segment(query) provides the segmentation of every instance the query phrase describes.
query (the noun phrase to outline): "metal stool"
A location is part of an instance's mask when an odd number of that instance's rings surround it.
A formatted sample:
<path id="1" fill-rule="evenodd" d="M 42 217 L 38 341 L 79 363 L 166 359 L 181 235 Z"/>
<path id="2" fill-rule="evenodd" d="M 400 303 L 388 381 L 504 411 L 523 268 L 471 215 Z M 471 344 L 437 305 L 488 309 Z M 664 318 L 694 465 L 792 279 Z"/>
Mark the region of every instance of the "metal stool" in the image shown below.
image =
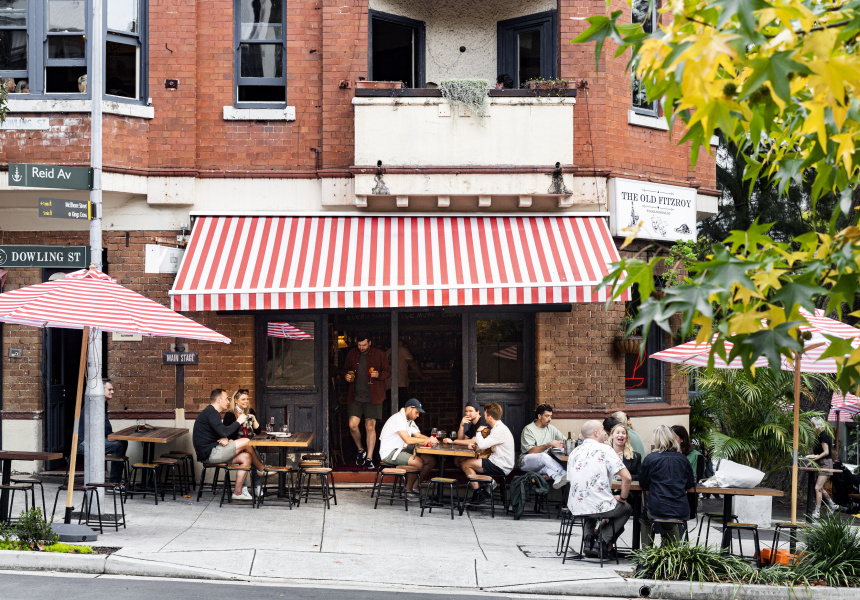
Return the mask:
<path id="1" fill-rule="evenodd" d="M 323 467 L 328 468 L 330 465 L 327 463 L 329 462 L 327 454 L 322 452 L 311 453 L 305 454 L 301 456 L 301 461 L 320 461 Z"/>
<path id="2" fill-rule="evenodd" d="M 22 476 L 24 477 L 18 477 L 12 476 L 9 481 L 13 484 L 29 485 L 30 486 L 32 506 L 36 508 L 35 487 L 37 484 L 40 489 L 42 500 L 42 512 L 43 516 L 46 515 L 46 505 L 43 485 L 41 481 L 34 477 Z"/>
<path id="3" fill-rule="evenodd" d="M 293 495 L 294 489 L 292 471 L 292 467 L 288 466 L 266 466 L 264 472 L 261 494 L 258 500 L 258 508 L 269 495 L 268 488 L 268 474 L 278 474 L 279 479 L 278 490 L 281 490 L 280 478 L 284 477 L 284 488 L 286 491 L 286 496 L 281 496 L 278 491 L 273 497 L 281 501 L 285 498 L 291 511 L 294 503 Z"/>
<path id="4" fill-rule="evenodd" d="M 25 511 L 30 510 L 30 505 L 27 493 L 29 492 L 34 493 L 32 484 L 9 484 L 7 485 L 0 485 L 0 491 L 6 490 L 11 492 L 9 499 L 8 509 L 7 513 L 9 516 L 9 522 L 17 521 L 17 518 L 13 519 L 12 516 L 13 512 L 12 509 L 14 502 L 15 492 L 22 492 L 24 496 L 25 507 Z M 35 498 L 33 507 L 35 508 Z"/>
<path id="5" fill-rule="evenodd" d="M 682 537 L 689 543 L 689 534 L 686 521 L 681 519 L 669 519 L 651 518 L 650 535 L 653 541 L 657 532 L 656 530 L 659 525 L 661 529 L 660 535 L 662 540 L 663 535 L 662 526 L 665 525 L 669 526 L 674 525 L 678 527 L 679 539 Z"/>
<path id="6" fill-rule="evenodd" d="M 421 516 L 423 516 L 425 508 L 432 514 L 432 507 L 437 507 L 441 508 L 446 506 L 443 500 L 443 493 L 446 486 L 449 492 L 451 519 L 454 519 L 455 498 L 459 501 L 459 487 L 457 481 L 451 478 L 435 477 L 431 479 L 426 491 L 426 495 L 422 498 L 421 505 Z"/>
<path id="7" fill-rule="evenodd" d="M 754 539 L 755 551 L 753 558 L 759 567 L 761 564 L 761 556 L 758 532 L 758 526 L 754 524 L 732 522 L 726 525 L 723 532 L 723 536 L 722 540 L 724 546 L 728 541 L 729 553 L 734 555 L 733 548 L 733 544 L 731 538 L 732 531 L 738 531 L 739 552 L 741 558 L 746 558 L 743 553 L 742 543 L 740 535 L 740 531 L 752 531 Z"/>
<path id="8" fill-rule="evenodd" d="M 232 483 L 230 473 L 242 471 L 247 473 L 246 478 L 252 477 L 253 467 L 249 467 L 238 465 L 227 465 L 224 471 L 221 500 L 218 507 L 222 506 L 226 498 L 228 504 L 234 502 L 231 489 Z M 247 487 L 252 498 L 251 503 L 252 508 L 256 507 L 257 499 L 255 490 L 253 485 L 248 485 Z M 248 502 L 243 500 L 236 500 L 236 502 Z"/>
<path id="9" fill-rule="evenodd" d="M 87 485 L 73 485 L 73 492 L 78 491 L 83 492 L 83 497 L 79 519 L 78 523 L 81 524 L 85 518 L 88 526 L 91 521 L 91 513 L 92 497 L 94 494 L 96 502 L 98 515 L 98 521 L 100 533 L 103 533 L 101 516 L 100 501 L 95 487 Z M 55 514 L 56 508 L 60 494 L 68 490 L 68 484 L 63 484 L 58 488 L 52 510 L 52 521 Z"/>
<path id="10" fill-rule="evenodd" d="M 775 527 L 771 550 L 770 565 L 776 564 L 777 547 L 781 530 L 788 532 L 789 540 L 789 550 L 793 555 L 795 551 L 797 542 L 799 541 L 798 536 L 799 530 L 808 527 L 808 523 L 777 522 Z"/>
<path id="11" fill-rule="evenodd" d="M 160 465 L 153 463 L 135 463 L 132 468 L 132 477 L 127 494 L 131 498 L 138 494 L 145 496 L 149 494 L 153 495 L 155 500 L 155 504 L 158 505 L 158 482 Z M 137 478 L 138 471 L 141 475 L 140 489 L 138 489 Z M 151 487 L 147 487 L 147 481 L 151 482 Z"/>
<path id="12" fill-rule="evenodd" d="M 378 502 L 382 495 L 385 486 L 389 485 L 390 493 L 388 497 L 390 507 L 396 499 L 402 499 L 404 503 L 405 509 L 407 512 L 409 501 L 405 494 L 406 478 L 406 470 L 394 467 L 388 467 L 380 471 L 379 487 L 374 506 L 375 510 L 378 506 Z M 385 477 L 390 477 L 391 481 L 386 484 Z"/>
<path id="13" fill-rule="evenodd" d="M 191 490 L 196 490 L 196 485 L 194 475 L 194 456 L 192 452 L 183 450 L 173 449 L 165 455 L 168 457 L 181 459 L 180 460 L 186 472 L 187 482 L 186 489 Z"/>
<path id="14" fill-rule="evenodd" d="M 118 462 L 122 464 L 122 483 L 128 486 L 130 480 L 129 477 L 131 469 L 130 468 L 130 461 L 127 456 L 105 455 L 105 472 L 110 473 L 110 463 Z"/>
<path id="15" fill-rule="evenodd" d="M 168 482 L 167 478 L 168 470 L 170 475 L 170 481 L 172 489 L 173 500 L 176 500 L 176 484 L 178 476 L 179 460 L 174 458 L 161 457 L 153 460 L 153 464 L 160 465 L 161 469 L 164 474 L 163 486 L 166 487 Z M 184 484 L 180 478 L 180 496 L 185 494 Z"/>
<path id="16" fill-rule="evenodd" d="M 493 492 L 494 486 L 494 478 L 488 475 L 477 474 L 469 476 L 462 499 L 459 503 L 459 514 L 462 515 L 466 509 L 485 508 L 485 506 L 475 502 L 477 493 L 483 489 L 488 493 L 490 500 L 491 517 L 494 518 L 495 514 L 495 500 Z M 480 485 L 476 491 L 470 484 L 474 481 Z M 469 498 L 471 492 L 471 501 Z"/>
<path id="17" fill-rule="evenodd" d="M 582 530 L 582 538 L 578 557 L 571 557 L 576 560 L 583 560 L 586 558 L 584 552 L 584 547 L 586 536 L 585 528 L 587 520 L 591 520 L 600 521 L 600 512 L 596 515 L 582 515 L 578 517 L 581 521 Z M 603 549 L 604 545 L 598 542 L 600 567 L 602 568 L 604 560 Z M 617 534 L 615 528 L 614 521 L 610 520 L 608 523 L 612 529 L 612 538 L 616 539 Z M 563 564 L 566 562 L 569 543 L 564 548 Z M 615 555 L 616 564 L 621 564 L 616 550 Z M 600 537 L 599 530 L 597 536 Z"/>
<path id="18" fill-rule="evenodd" d="M 114 506 L 114 520 L 115 530 L 118 531 L 120 523 L 126 529 L 126 524 L 124 508 L 124 495 L 121 483 L 111 482 L 106 482 L 102 483 L 87 483 L 85 486 L 95 488 L 103 488 L 106 494 L 112 494 Z M 120 508 L 121 512 L 117 513 L 117 497 L 119 497 Z M 99 526 L 101 527 L 102 517 L 99 509 Z M 88 510 L 87 526 L 91 525 Z M 96 496 L 97 503 L 99 502 L 97 493 L 93 491 Z"/>
<path id="19" fill-rule="evenodd" d="M 719 512 L 708 512 L 701 514 L 698 527 L 696 544 L 698 545 L 703 524 L 707 517 L 706 538 L 705 546 L 708 545 L 710 526 L 713 519 L 722 520 L 723 516 L 723 513 Z M 737 522 L 738 516 L 733 514 L 729 518 L 729 522 Z"/>
<path id="20" fill-rule="evenodd" d="M 301 497 L 303 476 L 304 471 L 308 468 L 319 468 L 323 467 L 323 462 L 320 460 L 301 460 L 298 465 L 297 476 L 297 493 L 299 498 Z"/>
<path id="21" fill-rule="evenodd" d="M 211 491 L 213 494 L 217 492 L 219 477 L 221 471 L 227 468 L 227 463 L 223 462 L 219 463 L 215 462 L 201 462 L 202 467 L 200 483 L 197 489 L 197 501 L 199 502 L 204 490 L 206 473 L 208 469 L 214 469 L 214 474 L 211 486 Z"/>
<path id="22" fill-rule="evenodd" d="M 304 490 L 304 498 L 306 505 L 309 498 L 314 498 L 323 500 L 327 509 L 330 509 L 330 500 L 334 500 L 335 505 L 337 505 L 336 492 L 333 476 L 333 469 L 324 467 L 305 467 L 300 471 L 299 490 Z M 311 483 L 314 476 L 317 476 L 319 481 L 319 490 L 311 490 Z M 305 474 L 308 479 L 306 484 L 304 481 Z"/>
<path id="23" fill-rule="evenodd" d="M 397 465 L 393 463 L 390 463 L 380 460 L 376 470 L 376 474 L 375 478 L 374 483 L 371 490 L 371 498 L 373 498 L 375 493 L 378 491 L 381 477 L 381 471 L 386 468 L 397 468 Z"/>

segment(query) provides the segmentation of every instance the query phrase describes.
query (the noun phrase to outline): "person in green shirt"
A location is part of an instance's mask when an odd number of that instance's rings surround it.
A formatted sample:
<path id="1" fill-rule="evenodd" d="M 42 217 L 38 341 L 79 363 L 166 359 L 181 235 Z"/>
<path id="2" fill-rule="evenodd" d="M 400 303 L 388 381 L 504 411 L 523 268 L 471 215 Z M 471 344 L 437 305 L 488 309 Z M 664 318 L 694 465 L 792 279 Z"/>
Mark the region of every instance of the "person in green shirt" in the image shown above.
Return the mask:
<path id="1" fill-rule="evenodd" d="M 620 410 L 610 415 L 613 417 L 626 427 L 631 447 L 637 453 L 644 459 L 646 455 L 644 443 L 641 437 L 633 428 L 632 423 L 626 414 Z"/>
<path id="2" fill-rule="evenodd" d="M 521 435 L 521 455 L 519 461 L 519 468 L 526 472 L 535 472 L 553 478 L 553 488 L 558 489 L 567 484 L 566 469 L 549 454 L 552 448 L 560 449 L 564 447 L 564 438 L 560 431 L 551 424 L 553 408 L 547 404 L 541 404 L 535 408 L 535 420 L 524 428 Z"/>

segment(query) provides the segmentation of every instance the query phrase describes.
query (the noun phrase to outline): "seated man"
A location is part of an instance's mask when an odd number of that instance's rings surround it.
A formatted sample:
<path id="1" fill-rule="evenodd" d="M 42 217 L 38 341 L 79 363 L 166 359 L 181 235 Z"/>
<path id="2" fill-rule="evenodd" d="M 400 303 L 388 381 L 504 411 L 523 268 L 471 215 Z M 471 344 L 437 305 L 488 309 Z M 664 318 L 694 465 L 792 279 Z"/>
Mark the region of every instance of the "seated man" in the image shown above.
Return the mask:
<path id="1" fill-rule="evenodd" d="M 486 458 L 472 458 L 466 459 L 461 463 L 461 467 L 468 477 L 478 473 L 503 478 L 509 474 L 513 469 L 515 461 L 515 442 L 512 434 L 507 426 L 501 421 L 502 407 L 493 401 L 484 405 L 485 418 L 489 428 L 489 433 L 485 437 L 486 427 L 481 432 L 469 445 L 469 449 L 491 450 L 490 456 Z M 476 499 L 477 504 L 489 501 L 489 494 L 482 488 Z M 471 487 L 476 490 L 481 486 L 476 482 L 472 482 Z"/>
<path id="2" fill-rule="evenodd" d="M 605 443 L 607 435 L 600 421 L 590 420 L 583 424 L 581 434 L 583 441 L 570 455 L 568 460 L 567 475 L 571 488 L 568 503 L 568 508 L 572 516 L 588 515 L 593 517 L 585 521 L 585 538 L 586 556 L 595 557 L 600 553 L 606 558 L 632 512 L 631 506 L 627 503 L 632 477 L 612 447 Z M 595 527 L 603 518 L 613 522 L 614 526 L 604 525 L 597 540 L 598 548 L 594 549 L 596 532 Z M 621 481 L 620 495 L 613 497 L 611 483 L 617 475 Z"/>
<path id="3" fill-rule="evenodd" d="M 111 441 L 106 438 L 114 431 L 108 417 L 108 403 L 112 400 L 114 392 L 114 386 L 110 379 L 104 379 L 104 385 L 105 407 L 105 455 L 125 456 L 128 446 L 128 441 Z M 114 483 L 120 483 L 122 479 L 123 463 L 116 461 L 112 461 L 109 477 L 109 482 Z M 85 411 L 82 410 L 79 422 L 79 435 L 78 454 L 85 454 Z"/>
<path id="4" fill-rule="evenodd" d="M 562 488 L 567 482 L 566 469 L 550 453 L 552 448 L 564 448 L 564 438 L 561 432 L 551 424 L 552 416 L 552 407 L 547 404 L 541 404 L 535 410 L 535 421 L 524 428 L 521 435 L 521 453 L 519 461 L 519 468 L 523 471 L 533 471 L 553 479 L 553 487 L 557 489 Z"/>
<path id="5" fill-rule="evenodd" d="M 253 464 L 258 477 L 262 477 L 264 466 L 250 445 L 250 440 L 246 438 L 233 440 L 229 439 L 248 418 L 247 414 L 239 415 L 232 424 L 225 426 L 222 421 L 230 406 L 230 401 L 226 391 L 219 388 L 212 391 L 210 395 L 210 404 L 198 416 L 195 422 L 193 432 L 193 445 L 199 462 L 223 462 L 246 466 Z M 242 489 L 246 471 L 237 471 L 232 500 L 252 500 L 251 496 Z M 256 489 L 259 496 L 260 483 L 256 483 Z"/>
<path id="6" fill-rule="evenodd" d="M 380 456 L 382 461 L 399 466 L 407 465 L 419 468 L 421 477 L 424 481 L 428 480 L 430 472 L 436 463 L 435 458 L 429 455 L 413 455 L 414 444 L 423 444 L 428 441 L 434 445 L 438 443 L 437 439 L 423 435 L 414 421 L 425 412 L 420 402 L 415 398 L 411 398 L 406 403 L 403 409 L 391 416 L 386 422 L 380 434 Z M 420 489 L 415 489 L 417 481 L 417 476 L 413 474 L 407 475 L 406 496 L 409 501 L 420 501 Z"/>
<path id="7" fill-rule="evenodd" d="M 443 441 L 456 445 L 469 446 L 474 440 L 480 430 L 488 426 L 486 421 L 480 412 L 479 406 L 476 401 L 471 401 L 464 407 L 464 416 L 458 429 L 456 439 L 451 439 L 447 438 Z M 462 462 L 468 459 L 461 457 L 455 457 L 454 462 L 458 468 L 462 468 Z"/>

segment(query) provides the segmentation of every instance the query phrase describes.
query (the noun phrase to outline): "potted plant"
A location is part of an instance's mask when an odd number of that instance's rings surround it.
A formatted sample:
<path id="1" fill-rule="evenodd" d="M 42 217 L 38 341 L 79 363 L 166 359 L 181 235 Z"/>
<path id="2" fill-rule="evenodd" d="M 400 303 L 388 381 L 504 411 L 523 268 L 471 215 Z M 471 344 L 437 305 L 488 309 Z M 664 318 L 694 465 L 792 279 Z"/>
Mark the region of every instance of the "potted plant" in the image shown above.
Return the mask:
<path id="1" fill-rule="evenodd" d="M 619 353 L 624 354 L 639 354 L 642 337 L 638 328 L 628 332 L 633 322 L 633 318 L 626 314 L 619 324 L 619 329 L 621 336 L 615 340 L 615 346 Z"/>
<path id="2" fill-rule="evenodd" d="M 404 85 L 403 81 L 379 81 L 359 80 L 355 82 L 355 89 L 389 89 L 393 90 L 398 89 L 403 89 Z"/>
<path id="3" fill-rule="evenodd" d="M 574 82 L 568 80 L 557 78 L 553 78 L 547 79 L 539 78 L 526 81 L 526 86 L 532 90 L 557 90 L 555 91 L 570 89 L 573 87 Z"/>
<path id="4" fill-rule="evenodd" d="M 453 79 L 440 81 L 439 88 L 442 96 L 453 105 L 457 105 L 477 116 L 485 116 L 488 105 L 487 99 L 491 86 L 489 81 L 485 79 Z"/>

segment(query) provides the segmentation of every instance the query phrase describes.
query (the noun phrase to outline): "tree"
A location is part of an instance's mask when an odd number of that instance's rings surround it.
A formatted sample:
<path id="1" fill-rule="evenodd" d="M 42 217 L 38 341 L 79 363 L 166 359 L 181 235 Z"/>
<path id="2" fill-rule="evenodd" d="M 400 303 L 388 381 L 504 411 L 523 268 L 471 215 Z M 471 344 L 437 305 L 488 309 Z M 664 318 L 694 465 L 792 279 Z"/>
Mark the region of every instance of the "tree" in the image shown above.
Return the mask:
<path id="1" fill-rule="evenodd" d="M 748 372 L 757 358 L 765 355 L 772 369 L 778 370 L 781 355 L 789 357 L 802 350 L 803 340 L 797 326 L 806 323 L 799 310 L 821 306 L 841 317 L 844 309 L 851 311 L 860 288 L 860 231 L 852 206 L 852 192 L 860 174 L 855 154 L 855 140 L 860 139 L 860 54 L 856 53 L 860 26 L 860 0 L 666 0 L 662 28 L 647 35 L 637 23 L 618 23 L 623 11 L 588 17 L 589 27 L 573 42 L 594 43 L 598 62 L 605 43 L 617 44 L 616 58 L 630 51 L 630 63 L 650 99 L 663 100 L 669 127 L 682 125 L 686 131 L 680 143 L 690 143 L 692 165 L 717 129 L 738 148 L 746 180 L 770 179 L 779 193 L 811 173 L 810 201 L 814 207 L 829 192 L 838 200 L 823 233 L 809 232 L 780 242 L 768 234 L 773 224 L 755 221 L 745 229 L 732 231 L 722 244 L 713 244 L 708 259 L 689 266 L 690 276 L 659 298 L 653 297 L 653 273 L 658 259 L 625 258 L 618 262 L 603 282 L 611 287 L 613 300 L 635 283 L 644 300 L 632 326 L 647 330 L 653 323 L 670 332 L 669 317 L 681 312 L 683 336 L 699 325 L 698 340 L 705 341 L 716 335 L 712 352 L 729 361 L 739 356 Z M 844 341 L 834 341 L 828 353 L 841 362 L 837 382 L 842 391 L 855 389 L 860 383 L 860 352 Z M 635 237 L 638 227 L 633 227 L 625 244 Z M 725 341 L 735 344 L 728 352 Z"/>

